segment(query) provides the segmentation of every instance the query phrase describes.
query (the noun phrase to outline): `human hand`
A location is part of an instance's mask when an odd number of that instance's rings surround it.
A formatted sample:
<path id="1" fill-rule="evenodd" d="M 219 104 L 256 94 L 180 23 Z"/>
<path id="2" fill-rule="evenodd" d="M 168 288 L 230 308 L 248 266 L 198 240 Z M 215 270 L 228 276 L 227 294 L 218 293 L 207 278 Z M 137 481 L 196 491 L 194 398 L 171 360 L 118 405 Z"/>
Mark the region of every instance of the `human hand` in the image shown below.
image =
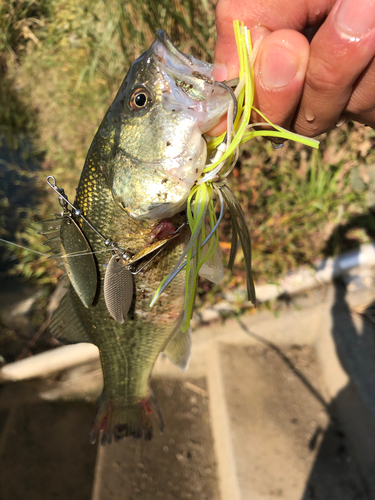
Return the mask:
<path id="1" fill-rule="evenodd" d="M 344 119 L 351 119 L 375 127 L 375 0 L 276 0 L 219 0 L 216 9 L 217 38 L 213 76 L 218 80 L 227 80 L 238 77 L 239 64 L 233 29 L 233 19 L 239 19 L 250 29 L 253 43 L 261 39 L 255 66 L 256 106 L 274 123 L 311 137 L 329 131 Z M 303 34 L 305 30 L 315 33 L 310 44 Z M 212 130 L 214 136 L 225 129 L 223 123 Z"/>

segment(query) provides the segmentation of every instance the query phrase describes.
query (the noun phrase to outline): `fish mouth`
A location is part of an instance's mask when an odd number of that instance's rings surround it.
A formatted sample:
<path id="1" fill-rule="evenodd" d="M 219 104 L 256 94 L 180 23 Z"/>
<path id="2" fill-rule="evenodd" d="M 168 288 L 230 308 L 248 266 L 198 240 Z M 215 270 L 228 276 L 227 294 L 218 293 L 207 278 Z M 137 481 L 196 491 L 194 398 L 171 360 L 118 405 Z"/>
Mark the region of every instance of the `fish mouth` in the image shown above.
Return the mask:
<path id="1" fill-rule="evenodd" d="M 164 87 L 162 91 L 162 100 L 164 109 L 173 112 L 181 111 L 186 115 L 195 116 L 202 135 L 219 122 L 220 118 L 226 113 L 231 98 L 227 91 L 220 86 L 211 75 L 213 69 L 213 65 L 185 54 L 175 47 L 165 31 L 159 30 L 150 49 L 158 72 L 164 83 Z"/>
<path id="2" fill-rule="evenodd" d="M 195 58 L 191 55 L 187 55 L 182 52 L 174 45 L 169 36 L 164 30 L 157 30 L 156 37 L 151 47 L 151 51 L 155 54 L 158 61 L 163 67 L 168 69 L 168 72 L 178 78 L 192 78 L 191 83 L 192 84 L 211 87 L 207 95 L 202 96 L 203 99 L 207 98 L 211 92 L 211 88 L 215 83 L 215 79 L 211 76 L 213 65 Z"/>
<path id="3" fill-rule="evenodd" d="M 155 41 L 158 41 L 164 45 L 165 49 L 175 56 L 179 58 L 186 65 L 193 65 L 193 63 L 189 57 L 178 49 L 173 43 L 166 31 L 162 30 L 158 30 L 156 34 L 156 38 Z"/>
<path id="4" fill-rule="evenodd" d="M 209 84 L 215 84 L 215 79 L 211 75 L 213 67 L 213 64 L 208 63 L 195 58 L 194 56 L 185 54 L 181 51 L 175 46 L 167 33 L 163 30 L 157 30 L 156 37 L 154 42 L 159 43 L 158 42 L 164 46 L 165 50 L 179 60 L 183 65 L 180 69 L 186 72 L 187 70 L 186 66 L 190 68 L 195 78 L 200 79 Z"/>

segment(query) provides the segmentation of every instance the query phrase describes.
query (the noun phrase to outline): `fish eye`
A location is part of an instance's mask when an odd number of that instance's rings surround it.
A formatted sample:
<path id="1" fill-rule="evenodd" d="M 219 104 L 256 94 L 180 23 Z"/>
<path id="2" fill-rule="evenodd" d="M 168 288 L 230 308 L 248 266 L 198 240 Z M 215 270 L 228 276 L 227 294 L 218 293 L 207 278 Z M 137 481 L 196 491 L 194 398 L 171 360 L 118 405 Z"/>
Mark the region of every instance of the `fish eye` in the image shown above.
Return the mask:
<path id="1" fill-rule="evenodd" d="M 132 109 L 136 111 L 137 110 L 145 108 L 151 101 L 151 96 L 148 90 L 144 88 L 139 88 L 135 90 L 134 90 L 131 95 L 130 97 L 129 104 L 131 108 Z"/>

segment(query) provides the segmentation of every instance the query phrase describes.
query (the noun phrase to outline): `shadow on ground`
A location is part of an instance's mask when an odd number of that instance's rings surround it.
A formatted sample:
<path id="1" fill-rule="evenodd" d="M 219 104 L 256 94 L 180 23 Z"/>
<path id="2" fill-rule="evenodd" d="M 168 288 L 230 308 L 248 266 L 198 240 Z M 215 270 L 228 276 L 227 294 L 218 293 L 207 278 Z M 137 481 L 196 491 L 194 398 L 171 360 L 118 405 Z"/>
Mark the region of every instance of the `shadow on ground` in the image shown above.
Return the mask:
<path id="1" fill-rule="evenodd" d="M 305 391 L 299 391 L 300 396 L 307 392 L 323 409 L 328 417 L 328 425 L 313 421 L 315 429 L 311 437 L 304 435 L 301 441 L 314 457 L 300 500 L 370 500 L 375 498 L 375 480 L 373 472 L 375 464 L 375 366 L 375 329 L 373 321 L 363 321 L 363 317 L 354 316 L 346 300 L 346 284 L 338 280 L 334 285 L 334 301 L 331 309 L 332 321 L 332 335 L 339 360 L 350 381 L 329 404 L 327 395 L 320 391 L 320 381 L 311 377 L 306 367 L 298 367 L 289 349 L 276 345 L 253 332 L 239 319 L 242 330 L 263 344 L 279 358 L 290 373 L 303 384 Z M 285 473 L 291 477 L 279 477 L 275 470 L 267 471 L 280 485 L 291 481 L 290 490 L 296 495 L 292 478 L 298 476 L 297 470 L 288 469 Z M 287 452 L 277 450 L 276 444 L 270 453 L 276 456 Z M 301 461 L 309 461 L 309 455 L 306 451 L 301 454 Z M 284 400 L 283 407 L 291 406 L 290 401 Z M 278 387 L 276 378 L 272 386 Z M 374 308 L 371 303 L 366 309 Z M 313 411 L 314 406 L 305 410 Z M 280 487 L 280 495 L 285 494 Z M 297 454 L 296 448 L 291 451 Z M 291 391 L 291 385 L 286 394 Z M 274 395 L 275 400 L 280 395 Z M 281 413 L 278 420 L 282 420 Z M 274 358 L 273 365 L 277 364 Z M 372 311 L 369 317 L 373 317 Z M 315 418 L 312 412 L 311 418 Z"/>
<path id="2" fill-rule="evenodd" d="M 335 284 L 335 300 L 331 310 L 333 319 L 332 334 L 340 362 L 350 379 L 349 384 L 339 392 L 328 408 L 330 423 L 324 434 L 316 459 L 310 474 L 302 500 L 371 500 L 375 490 L 374 476 L 370 469 L 375 457 L 375 440 L 373 420 L 375 416 L 375 367 L 372 361 L 374 356 L 368 356 L 368 351 L 375 352 L 375 332 L 374 325 L 365 321 L 355 321 L 346 301 L 346 285 L 338 280 Z M 353 444 L 347 439 L 345 429 L 350 424 L 352 437 L 356 440 L 355 450 Z M 363 462 L 369 463 L 369 470 L 364 470 Z M 357 462 L 362 462 L 360 469 Z"/>

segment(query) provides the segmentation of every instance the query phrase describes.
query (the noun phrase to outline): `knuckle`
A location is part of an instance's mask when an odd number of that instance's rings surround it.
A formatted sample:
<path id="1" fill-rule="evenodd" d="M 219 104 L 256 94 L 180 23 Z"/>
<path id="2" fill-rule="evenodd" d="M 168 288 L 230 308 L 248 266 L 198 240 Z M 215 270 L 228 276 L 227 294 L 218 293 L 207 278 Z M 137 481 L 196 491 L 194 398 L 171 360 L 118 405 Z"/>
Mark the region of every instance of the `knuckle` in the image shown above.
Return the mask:
<path id="1" fill-rule="evenodd" d="M 375 101 L 370 96 L 372 95 L 368 88 L 362 88 L 360 84 L 354 91 L 351 96 L 345 110 L 349 114 L 357 117 L 369 113 L 373 113 L 375 110 Z"/>
<path id="2" fill-rule="evenodd" d="M 342 64 L 338 64 L 338 59 L 330 57 L 325 58 L 321 57 L 317 58 L 318 57 L 311 58 L 306 77 L 306 82 L 314 92 L 323 92 L 329 95 L 335 94 L 340 89 L 347 87 L 346 69 Z"/>

